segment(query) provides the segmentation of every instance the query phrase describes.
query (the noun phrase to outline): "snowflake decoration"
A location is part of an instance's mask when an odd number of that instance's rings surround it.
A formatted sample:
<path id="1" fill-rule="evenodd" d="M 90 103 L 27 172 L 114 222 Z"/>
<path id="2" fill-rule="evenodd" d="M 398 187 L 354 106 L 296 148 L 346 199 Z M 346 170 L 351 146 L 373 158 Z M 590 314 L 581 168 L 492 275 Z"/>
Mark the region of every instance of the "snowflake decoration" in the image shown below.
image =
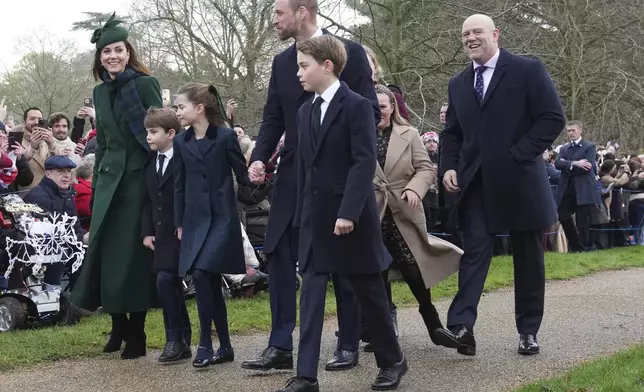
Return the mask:
<path id="1" fill-rule="evenodd" d="M 77 217 L 56 213 L 43 215 L 43 220 L 36 219 L 30 212 L 40 212 L 29 208 L 27 203 L 22 205 L 16 215 L 16 225 L 19 230 L 19 234 L 15 236 L 6 238 L 6 250 L 9 257 L 9 265 L 4 277 L 8 278 L 16 261 L 33 265 L 33 273 L 38 274 L 41 270 L 43 264 L 62 263 L 72 263 L 72 273 L 76 272 L 80 267 L 84 258 L 86 246 L 79 240 L 75 230 L 75 225 L 77 221 Z"/>

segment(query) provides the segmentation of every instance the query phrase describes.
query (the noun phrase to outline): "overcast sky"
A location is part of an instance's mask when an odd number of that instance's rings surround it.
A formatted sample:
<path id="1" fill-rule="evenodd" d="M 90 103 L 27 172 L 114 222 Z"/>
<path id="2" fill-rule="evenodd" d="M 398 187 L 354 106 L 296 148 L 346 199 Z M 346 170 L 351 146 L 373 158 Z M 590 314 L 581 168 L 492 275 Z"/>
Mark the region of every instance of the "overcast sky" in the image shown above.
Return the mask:
<path id="1" fill-rule="evenodd" d="M 90 49 L 94 46 L 90 43 L 91 32 L 71 32 L 72 22 L 84 19 L 83 12 L 111 12 L 115 11 L 119 14 L 126 14 L 132 1 L 124 0 L 64 0 L 60 1 L 50 0 L 0 0 L 3 17 L 0 23 L 0 73 L 14 66 L 21 57 L 21 53 L 16 47 L 16 41 L 19 37 L 28 35 L 40 29 L 45 29 L 54 37 L 72 39 L 82 49 Z"/>
<path id="2" fill-rule="evenodd" d="M 89 50 L 94 47 L 90 42 L 91 32 L 70 32 L 73 22 L 85 19 L 83 12 L 117 12 L 117 15 L 126 15 L 133 0 L 0 0 L 3 17 L 0 23 L 0 74 L 4 73 L 18 62 L 26 50 L 18 48 L 16 42 L 20 37 L 28 36 L 40 30 L 46 31 L 54 43 L 61 39 L 72 39 L 80 50 Z M 361 20 L 354 12 L 350 10 L 339 0 L 325 0 L 320 2 L 325 12 L 341 23 L 348 24 Z M 329 25 L 324 19 L 319 18 L 320 25 Z"/>

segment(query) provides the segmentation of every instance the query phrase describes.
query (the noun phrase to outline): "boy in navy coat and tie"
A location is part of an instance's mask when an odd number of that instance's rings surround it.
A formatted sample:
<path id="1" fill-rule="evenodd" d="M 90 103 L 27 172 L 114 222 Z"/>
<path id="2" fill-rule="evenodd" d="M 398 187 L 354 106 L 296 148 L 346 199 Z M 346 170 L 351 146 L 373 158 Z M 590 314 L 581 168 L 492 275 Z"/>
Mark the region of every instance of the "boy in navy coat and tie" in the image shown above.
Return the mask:
<path id="1" fill-rule="evenodd" d="M 345 45 L 332 35 L 322 35 L 297 44 L 298 76 L 305 91 L 315 91 L 315 96 L 301 106 L 298 113 L 298 182 L 297 205 L 294 224 L 300 231 L 299 254 L 299 267 L 303 277 L 300 306 L 300 337 L 296 377 L 290 378 L 282 392 L 319 392 L 317 378 L 327 282 L 330 274 L 343 274 L 352 285 L 365 316 L 366 325 L 372 333 L 376 359 L 380 371 L 371 387 L 375 390 L 395 390 L 407 369 L 407 363 L 397 341 L 381 274 L 390 264 L 391 258 L 384 248 L 372 180 L 376 166 L 376 129 L 371 101 L 353 92 L 337 79 L 347 60 Z"/>
<path id="2" fill-rule="evenodd" d="M 173 138 L 182 128 L 179 120 L 173 110 L 150 108 L 144 122 L 147 132 L 147 141 L 153 154 L 146 169 L 146 196 L 144 206 L 142 228 L 143 244 L 154 252 L 154 268 L 157 273 L 157 290 L 162 305 L 164 322 L 166 333 L 166 344 L 163 352 L 158 359 L 162 363 L 172 362 L 190 358 L 191 328 L 184 297 L 183 283 L 178 274 L 178 268 L 180 244 L 175 232 L 174 215 L 173 146 Z"/>

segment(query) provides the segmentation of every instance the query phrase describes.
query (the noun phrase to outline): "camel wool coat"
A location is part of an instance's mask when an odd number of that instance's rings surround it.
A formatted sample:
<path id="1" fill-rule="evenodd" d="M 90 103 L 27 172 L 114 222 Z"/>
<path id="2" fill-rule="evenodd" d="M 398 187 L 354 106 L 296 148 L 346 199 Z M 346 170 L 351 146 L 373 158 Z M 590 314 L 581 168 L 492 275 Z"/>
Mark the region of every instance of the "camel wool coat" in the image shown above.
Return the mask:
<path id="1" fill-rule="evenodd" d="M 388 206 L 391 210 L 394 221 L 410 249 L 418 265 L 427 288 L 433 286 L 458 270 L 462 250 L 454 245 L 442 239 L 429 235 L 426 229 L 426 218 L 421 202 L 416 210 L 412 209 L 402 197 L 403 193 L 408 190 L 415 192 L 422 200 L 436 176 L 436 169 L 430 160 L 419 134 L 418 130 L 410 126 L 394 124 L 390 139 L 384 169 L 377 165 L 373 182 L 381 221 Z"/>

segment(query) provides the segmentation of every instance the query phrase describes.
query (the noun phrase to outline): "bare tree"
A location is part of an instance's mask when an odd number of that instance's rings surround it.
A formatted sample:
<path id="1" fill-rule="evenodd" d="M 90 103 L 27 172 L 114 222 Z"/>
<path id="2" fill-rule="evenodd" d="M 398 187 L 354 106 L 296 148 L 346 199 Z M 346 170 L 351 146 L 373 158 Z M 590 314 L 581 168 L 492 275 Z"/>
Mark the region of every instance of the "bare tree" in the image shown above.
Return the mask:
<path id="1" fill-rule="evenodd" d="M 384 80 L 401 85 L 407 93 L 408 103 L 417 115 L 416 123 L 422 131 L 428 125 L 438 127 L 437 110 L 446 97 L 447 85 L 450 77 L 464 68 L 469 61 L 463 54 L 459 38 L 461 24 L 466 17 L 474 13 L 485 13 L 493 17 L 501 31 L 501 45 L 517 54 L 536 57 L 544 61 L 560 92 L 568 117 L 583 120 L 586 124 L 587 135 L 599 142 L 617 140 L 630 148 L 638 148 L 644 145 L 644 136 L 640 131 L 644 123 L 644 104 L 642 87 L 644 83 L 644 55 L 643 51 L 644 29 L 644 0 L 624 0 L 617 2 L 606 0 L 542 0 L 507 2 L 503 1 L 455 0 L 346 0 L 346 4 L 367 21 L 356 24 L 322 13 L 336 28 L 349 34 L 374 49 L 385 71 Z"/>
<path id="2" fill-rule="evenodd" d="M 0 89 L 14 111 L 20 112 L 30 106 L 39 106 L 48 114 L 60 111 L 73 115 L 75 111 L 90 94 L 94 84 L 90 76 L 91 62 L 91 55 L 80 53 L 71 42 L 63 40 L 54 40 L 46 31 L 22 37 L 16 45 L 24 50 L 24 56 L 13 70 L 5 72 L 0 80 Z"/>
<path id="3" fill-rule="evenodd" d="M 282 46 L 274 35 L 272 27 L 272 1 L 254 0 L 145 0 L 134 6 L 132 13 L 134 27 L 139 32 L 140 46 L 155 51 L 149 55 L 153 60 L 152 67 L 157 68 L 164 67 L 168 70 L 174 70 L 174 78 L 167 87 L 175 89 L 185 81 L 198 81 L 212 83 L 223 89 L 223 95 L 234 98 L 240 103 L 240 119 L 246 123 L 257 124 L 261 118 L 261 110 L 270 71 L 270 58 Z"/>

